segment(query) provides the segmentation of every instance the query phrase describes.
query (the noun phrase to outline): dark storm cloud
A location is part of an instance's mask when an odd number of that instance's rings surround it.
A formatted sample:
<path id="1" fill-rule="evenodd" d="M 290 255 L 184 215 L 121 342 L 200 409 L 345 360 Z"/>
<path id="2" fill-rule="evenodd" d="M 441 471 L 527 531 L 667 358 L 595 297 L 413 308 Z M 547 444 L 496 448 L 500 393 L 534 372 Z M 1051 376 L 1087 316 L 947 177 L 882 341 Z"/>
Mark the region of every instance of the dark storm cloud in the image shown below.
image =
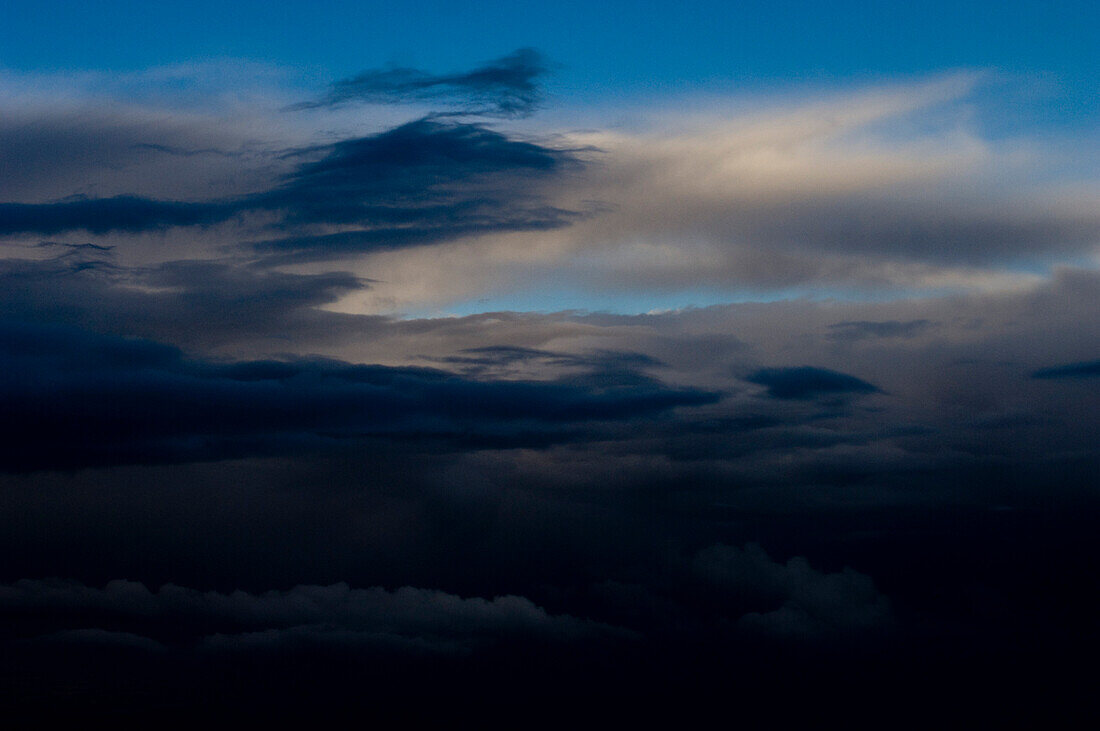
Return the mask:
<path id="1" fill-rule="evenodd" d="M 280 188 L 256 197 L 250 205 L 284 213 L 283 228 L 319 224 L 355 226 L 359 229 L 334 233 L 291 235 L 254 244 L 257 251 L 312 259 L 378 249 L 421 245 L 479 233 L 555 228 L 569 224 L 576 213 L 546 205 L 534 191 L 533 184 L 576 162 L 570 154 L 513 138 L 477 125 L 446 123 L 424 119 L 412 122 L 379 135 L 336 143 L 318 160 L 301 165 Z"/>
<path id="2" fill-rule="evenodd" d="M 563 378 L 552 382 L 480 381 L 430 369 L 355 365 L 333 360 L 247 361 L 228 363 L 188 359 L 176 348 L 158 343 L 103 336 L 68 328 L 5 323 L 0 329 L 5 376 L 0 395 L 9 430 L 0 450 L 4 470 L 22 470 L 140 462 L 189 461 L 330 445 L 351 438 L 378 435 L 414 439 L 419 437 L 523 443 L 527 432 L 552 441 L 590 422 L 644 420 L 676 407 L 713 403 L 720 395 L 711 391 L 669 388 L 652 379 L 627 373 Z"/>
<path id="3" fill-rule="evenodd" d="M 744 549 L 734 546 L 716 545 L 702 551 L 693 559 L 692 568 L 696 574 L 717 589 L 744 601 L 747 596 L 767 597 L 779 606 L 775 609 L 747 613 L 738 619 L 737 626 L 741 631 L 793 638 L 827 637 L 888 629 L 894 623 L 889 601 L 877 591 L 870 577 L 848 568 L 836 573 L 827 573 L 813 569 L 805 558 L 795 557 L 785 563 L 773 561 L 759 545 L 749 544 Z"/>
<path id="4" fill-rule="evenodd" d="M 1095 360 L 1050 367 L 1037 370 L 1031 374 L 1033 378 L 1042 379 L 1079 379 L 1100 377 L 1100 360 Z"/>
<path id="5" fill-rule="evenodd" d="M 181 226 L 207 225 L 223 221 L 239 212 L 240 208 L 233 203 L 205 202 L 158 201 L 132 196 L 118 196 L 113 198 L 99 199 L 80 198 L 40 204 L 0 203 L 0 235 L 29 232 L 48 235 L 73 230 L 86 230 L 96 235 L 115 231 L 131 233 Z"/>
<path id="6" fill-rule="evenodd" d="M 577 214 L 545 204 L 534 187 L 576 160 L 569 153 L 512 138 L 481 126 L 421 119 L 375 135 L 345 140 L 323 147 L 297 151 L 296 155 L 319 158 L 303 162 L 277 186 L 257 194 L 212 201 L 163 201 L 128 195 L 97 199 L 79 198 L 43 203 L 0 203 L 0 235 L 31 233 L 51 235 L 76 229 L 93 233 L 158 231 L 171 227 L 212 225 L 245 213 L 261 211 L 276 216 L 274 227 L 284 235 L 254 245 L 257 250 L 319 258 L 376 249 L 422 245 L 478 233 L 552 228 L 568 224 Z M 338 232 L 316 230 L 318 226 L 356 227 Z"/>
<path id="7" fill-rule="evenodd" d="M 479 125 L 450 123 L 420 119 L 374 136 L 342 141 L 322 149 L 323 158 L 302 164 L 281 188 L 258 197 L 257 204 L 270 208 L 285 208 L 292 223 L 357 223 L 368 221 L 384 224 L 405 224 L 418 219 L 420 210 L 432 217 L 439 214 L 439 193 L 457 193 L 450 187 L 464 181 L 483 182 L 482 176 L 515 173 L 534 175 L 555 170 L 567 159 L 565 155 L 533 143 L 514 140 Z M 469 193 L 464 207 L 477 205 L 481 198 Z"/>
<path id="8" fill-rule="evenodd" d="M 346 273 L 292 274 L 222 261 L 172 261 L 147 267 L 127 267 L 114 263 L 113 252 L 87 245 L 55 243 L 39 248 L 61 252 L 49 260 L 11 259 L 0 260 L 0 304 L 7 318 L 66 324 L 103 332 L 168 341 L 187 348 L 211 349 L 246 340 L 265 341 L 268 353 L 294 350 L 295 338 L 312 334 L 322 339 L 340 337 L 353 322 L 360 337 L 381 325 L 381 318 L 347 316 L 318 309 L 345 294 L 365 288 L 370 283 Z"/>
<path id="9" fill-rule="evenodd" d="M 337 82 L 326 96 L 317 101 L 300 103 L 289 108 L 293 110 L 340 106 L 352 102 L 383 103 L 422 102 L 441 102 L 454 105 L 460 113 L 509 117 L 528 116 L 537 109 L 544 95 L 538 79 L 547 72 L 547 63 L 537 51 L 526 47 L 471 71 L 452 74 L 437 75 L 413 68 L 396 68 L 366 71 L 354 77 Z"/>
<path id="10" fill-rule="evenodd" d="M 766 368 L 758 370 L 747 376 L 745 380 L 765 386 L 769 395 L 775 398 L 796 400 L 811 399 L 821 396 L 828 396 L 875 393 L 879 390 L 876 386 L 854 376 L 821 368 L 805 366 L 784 368 Z"/>
<path id="11" fill-rule="evenodd" d="M 608 640 L 635 640 L 671 632 L 685 639 L 704 631 L 714 643 L 736 642 L 739 636 L 767 636 L 809 641 L 882 634 L 895 628 L 890 603 L 868 576 L 848 568 L 835 572 L 814 569 L 803 556 L 776 562 L 756 543 L 740 548 L 717 543 L 688 556 L 672 556 L 659 573 L 638 584 L 610 578 L 592 585 L 566 601 L 559 594 L 553 614 L 524 596 L 509 594 L 486 599 L 406 586 L 390 591 L 378 586 L 356 590 L 343 582 L 330 585 L 298 585 L 285 591 L 198 591 L 167 583 L 154 592 L 141 582 L 114 579 L 101 588 L 70 580 L 21 580 L 0 586 L 0 614 L 10 620 L 0 638 L 75 643 L 120 644 L 151 649 L 174 647 L 241 651 L 332 648 L 348 652 L 394 649 L 439 652 L 466 651 L 485 644 L 516 640 L 593 643 Z"/>
<path id="12" fill-rule="evenodd" d="M 647 577 L 636 576 L 629 580 L 626 574 L 589 586 L 580 601 L 589 615 L 650 635 L 666 636 L 670 633 L 690 642 L 700 638 L 706 643 L 729 644 L 751 638 L 815 643 L 863 638 L 882 638 L 898 629 L 890 601 L 878 590 L 870 577 L 847 567 L 839 571 L 816 570 L 805 557 L 795 556 L 786 561 L 774 560 L 759 544 L 751 543 L 743 547 L 719 543 L 705 547 L 691 555 L 666 555 L 658 571 Z"/>
<path id="13" fill-rule="evenodd" d="M 45 614 L 63 629 L 40 637 L 46 642 L 121 644 L 148 649 L 161 649 L 171 643 L 211 650 L 255 650 L 318 646 L 353 651 L 388 649 L 419 652 L 454 652 L 474 649 L 476 645 L 522 638 L 567 641 L 629 638 L 630 633 L 602 624 L 565 615 L 551 615 L 525 597 L 510 595 L 490 599 L 461 597 L 440 591 L 406 587 L 390 591 L 380 587 L 354 589 L 343 583 L 326 586 L 299 585 L 287 590 L 252 594 L 238 590 L 231 593 L 202 592 L 167 583 L 154 592 L 140 582 L 115 580 L 99 588 L 65 580 L 25 580 L 0 587 L 0 610 L 11 616 L 21 613 Z M 63 627 L 69 623 L 94 620 L 130 631 Z"/>

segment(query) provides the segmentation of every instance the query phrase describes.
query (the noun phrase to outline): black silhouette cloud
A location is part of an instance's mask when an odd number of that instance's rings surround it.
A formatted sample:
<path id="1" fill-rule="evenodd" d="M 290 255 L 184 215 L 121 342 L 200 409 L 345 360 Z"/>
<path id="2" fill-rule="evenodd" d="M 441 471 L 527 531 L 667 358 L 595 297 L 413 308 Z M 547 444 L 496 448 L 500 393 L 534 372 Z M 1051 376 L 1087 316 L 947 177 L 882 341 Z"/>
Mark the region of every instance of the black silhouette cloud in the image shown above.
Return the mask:
<path id="1" fill-rule="evenodd" d="M 275 218 L 271 225 L 277 236 L 252 246 L 256 251 L 317 258 L 379 248 L 393 248 L 439 242 L 477 233 L 550 228 L 567 225 L 577 214 L 547 204 L 536 186 L 577 161 L 570 153 L 513 138 L 478 125 L 422 119 L 383 132 L 293 153 L 306 158 L 288 177 L 266 191 L 224 200 L 190 201 L 155 200 L 131 195 L 102 198 L 76 198 L 44 203 L 0 203 L 0 236 L 24 233 L 48 235 L 77 230 L 93 233 L 156 231 L 174 227 L 214 225 L 248 212 L 262 212 Z"/>
<path id="2" fill-rule="evenodd" d="M 470 71 L 439 75 L 412 68 L 395 68 L 365 71 L 355 76 L 335 83 L 328 94 L 316 101 L 300 103 L 289 108 L 295 110 L 338 106 L 354 102 L 383 103 L 422 102 L 440 102 L 454 106 L 460 113 L 506 117 L 520 117 L 529 115 L 537 109 L 544 96 L 538 79 L 547 72 L 547 63 L 537 51 L 526 47 Z"/>
<path id="3" fill-rule="evenodd" d="M 0 588 L 0 611 L 12 616 L 22 612 L 50 615 L 63 629 L 29 639 L 53 643 L 115 645 L 157 651 L 172 646 L 209 651 L 254 651 L 280 648 L 394 651 L 417 654 L 460 653 L 507 639 L 530 638 L 558 641 L 593 641 L 630 638 L 629 632 L 567 615 L 552 615 L 523 596 L 508 595 L 487 599 L 477 597 L 465 598 L 441 591 L 404 586 L 391 592 L 381 587 L 354 589 L 343 583 L 326 586 L 298 585 L 284 591 L 218 593 L 199 591 L 167 583 L 154 592 L 138 581 L 112 580 L 101 588 L 61 580 L 24 580 Z M 69 622 L 87 622 L 89 617 L 135 631 L 126 631 L 64 627 Z"/>
<path id="4" fill-rule="evenodd" d="M 1032 378 L 1043 379 L 1079 379 L 1100 377 L 1100 360 L 1094 360 L 1049 367 L 1037 370 L 1032 373 Z"/>
<path id="5" fill-rule="evenodd" d="M 594 379 L 591 374 L 548 381 L 484 381 L 426 368 L 361 365 L 326 359 L 224 362 L 190 359 L 173 346 L 99 335 L 70 328 L 5 323 L 0 330 L 5 378 L 0 387 L 0 400 L 9 429 L 0 451 L 0 466 L 9 471 L 130 463 L 176 462 L 259 454 L 337 444 L 344 440 L 373 436 L 407 439 L 421 438 L 518 444 L 532 438 L 553 442 L 596 423 L 645 419 L 677 407 L 713 403 L 720 395 L 714 391 L 670 388 L 649 377 L 622 369 Z"/>
<path id="6" fill-rule="evenodd" d="M 760 369 L 747 376 L 746 380 L 766 387 L 769 396 L 779 399 L 802 400 L 815 398 L 821 396 L 832 396 L 873 393 L 879 390 L 875 385 L 854 376 L 816 367 L 803 366 L 804 367 L 773 368 Z"/>
<path id="7" fill-rule="evenodd" d="M 47 203 L 0 203 L 0 236 L 21 233 L 53 234 L 73 230 L 83 230 L 96 234 L 115 232 L 130 233 L 184 226 L 208 225 L 224 221 L 246 208 L 241 203 L 227 202 L 200 202 L 162 201 L 133 196 L 117 196 L 97 199 L 80 197 Z"/>

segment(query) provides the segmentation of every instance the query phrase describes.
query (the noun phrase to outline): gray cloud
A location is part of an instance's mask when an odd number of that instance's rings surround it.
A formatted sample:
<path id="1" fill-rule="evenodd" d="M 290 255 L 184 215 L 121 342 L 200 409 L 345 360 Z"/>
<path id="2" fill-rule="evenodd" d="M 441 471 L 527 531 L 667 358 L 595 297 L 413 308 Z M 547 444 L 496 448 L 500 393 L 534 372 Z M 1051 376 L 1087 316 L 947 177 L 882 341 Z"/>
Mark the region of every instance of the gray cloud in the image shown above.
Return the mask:
<path id="1" fill-rule="evenodd" d="M 923 333 L 939 324 L 925 319 L 904 321 L 849 321 L 829 324 L 829 333 L 825 336 L 830 339 L 844 341 L 851 341 L 882 338 L 911 338 Z"/>

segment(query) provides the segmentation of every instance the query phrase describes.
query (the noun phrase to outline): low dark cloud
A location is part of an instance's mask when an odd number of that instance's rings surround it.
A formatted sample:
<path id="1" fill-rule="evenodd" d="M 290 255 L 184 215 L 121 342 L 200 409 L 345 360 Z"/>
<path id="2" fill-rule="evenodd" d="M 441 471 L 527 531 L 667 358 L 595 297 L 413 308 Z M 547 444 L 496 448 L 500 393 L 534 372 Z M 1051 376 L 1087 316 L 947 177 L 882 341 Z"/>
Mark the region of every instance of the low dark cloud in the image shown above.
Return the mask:
<path id="1" fill-rule="evenodd" d="M 1037 370 L 1031 374 L 1033 378 L 1042 379 L 1079 379 L 1100 377 L 1100 360 L 1054 366 Z"/>
<path id="2" fill-rule="evenodd" d="M 257 251 L 311 258 L 432 243 L 480 233 L 554 228 L 566 225 L 578 214 L 546 204 L 537 193 L 537 183 L 576 163 L 572 155 L 530 142 L 517 140 L 479 125 L 451 123 L 422 119 L 374 136 L 340 142 L 326 149 L 322 159 L 302 164 L 279 188 L 255 197 L 248 205 L 282 212 L 282 228 L 323 225 L 356 226 L 336 233 L 300 233 L 254 244 Z"/>
<path id="3" fill-rule="evenodd" d="M 164 341 L 192 350 L 214 350 L 246 340 L 264 343 L 266 353 L 294 352 L 302 336 L 327 340 L 345 335 L 352 324 L 358 336 L 367 336 L 382 323 L 382 318 L 352 317 L 318 309 L 346 294 L 367 288 L 370 283 L 347 273 L 293 274 L 226 261 L 181 260 L 143 267 L 118 265 L 114 252 L 87 245 L 53 243 L 41 249 L 60 252 L 50 259 L 0 259 L 0 302 L 7 319 L 68 325 L 99 332 Z"/>
<path id="4" fill-rule="evenodd" d="M 826 369 L 805 366 L 785 368 L 768 368 L 757 370 L 746 377 L 747 381 L 765 386 L 769 395 L 773 398 L 799 400 L 816 398 L 820 396 L 835 396 L 873 393 L 879 390 L 876 386 L 854 376 Z"/>
<path id="5" fill-rule="evenodd" d="M 231 593 L 203 592 L 167 583 L 154 592 L 138 581 L 114 580 L 99 588 L 67 580 L 25 580 L 0 587 L 0 611 L 10 617 L 33 614 L 49 616 L 57 631 L 22 639 L 58 643 L 118 645 L 153 650 L 170 646 L 213 651 L 246 651 L 324 647 L 345 652 L 396 650 L 418 654 L 468 652 L 481 645 L 516 639 L 563 641 L 629 640 L 631 633 L 602 624 L 565 615 L 551 615 L 525 597 L 464 598 L 441 591 L 404 587 L 391 591 L 378 587 L 354 589 L 343 583 L 327 586 L 296 586 L 287 590 L 252 594 L 238 590 Z M 95 620 L 114 629 L 66 627 L 70 623 L 82 624 Z"/>
<path id="6" fill-rule="evenodd" d="M 159 201 L 133 196 L 118 196 L 113 198 L 95 199 L 80 198 L 40 204 L 0 203 L 0 236 L 27 232 L 49 235 L 72 230 L 83 230 L 96 234 L 115 232 L 133 233 L 182 226 L 207 225 L 224 221 L 241 210 L 236 204 L 222 202 L 201 202 Z"/>
<path id="7" fill-rule="evenodd" d="M 107 198 L 76 198 L 44 203 L 0 203 L 0 235 L 27 233 L 50 235 L 76 230 L 99 234 L 114 232 L 134 233 L 186 226 L 210 226 L 247 213 L 263 212 L 276 218 L 270 225 L 279 235 L 251 246 L 260 253 L 318 259 L 367 251 L 428 244 L 480 233 L 554 228 L 566 225 L 578 214 L 546 204 L 536 186 L 577 161 L 570 153 L 511 138 L 479 125 L 421 119 L 375 135 L 341 141 L 327 146 L 298 151 L 296 155 L 314 159 L 302 163 L 278 185 L 264 192 L 219 200 L 195 201 L 156 200 L 130 195 Z"/>
<path id="8" fill-rule="evenodd" d="M 712 391 L 673 388 L 632 373 L 589 374 L 550 381 L 481 381 L 433 369 L 360 365 L 321 359 L 221 362 L 186 358 L 179 349 L 159 343 L 103 336 L 69 328 L 5 323 L 0 330 L 6 379 L 0 387 L 0 399 L 8 419 L 8 432 L 0 453 L 3 469 L 20 470 L 142 462 L 176 462 L 323 447 L 349 439 L 376 436 L 406 439 L 492 440 L 505 443 L 567 439 L 573 430 L 604 422 L 651 418 L 676 407 L 714 403 L 720 395 Z"/>
<path id="9" fill-rule="evenodd" d="M 767 597 L 780 606 L 773 609 L 746 613 L 737 620 L 738 630 L 794 639 L 825 638 L 833 639 L 848 635 L 888 631 L 894 621 L 890 603 L 875 587 L 870 577 L 848 568 L 836 573 L 827 573 L 813 569 L 805 558 L 795 557 L 784 563 L 773 561 L 759 545 L 750 544 L 743 549 L 735 546 L 716 545 L 700 552 L 692 562 L 692 570 L 719 591 L 732 595 L 742 602 L 748 597 Z"/>
<path id="10" fill-rule="evenodd" d="M 545 59 L 534 49 L 524 48 L 470 71 L 439 75 L 412 68 L 395 68 L 366 71 L 333 84 L 331 91 L 319 100 L 295 104 L 289 109 L 296 110 L 339 106 L 354 102 L 381 103 L 426 102 L 451 104 L 462 114 L 508 117 L 520 117 L 532 114 L 542 102 L 543 92 L 538 79 L 548 71 Z"/>

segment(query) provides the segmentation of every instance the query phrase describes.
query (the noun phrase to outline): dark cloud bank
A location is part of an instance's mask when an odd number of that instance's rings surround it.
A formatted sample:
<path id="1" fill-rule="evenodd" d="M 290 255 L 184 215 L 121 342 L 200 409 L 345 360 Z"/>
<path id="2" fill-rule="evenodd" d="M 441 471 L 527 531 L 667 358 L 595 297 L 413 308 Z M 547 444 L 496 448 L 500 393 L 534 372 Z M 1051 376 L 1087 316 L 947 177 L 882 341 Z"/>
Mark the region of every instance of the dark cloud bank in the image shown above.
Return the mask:
<path id="1" fill-rule="evenodd" d="M 5 378 L 0 398 L 9 425 L 0 454 L 0 469 L 18 470 L 66 468 L 141 462 L 182 461 L 277 453 L 370 436 L 517 447 L 594 437 L 602 424 L 655 417 L 676 407 L 714 403 L 720 394 L 692 389 L 672 389 L 633 370 L 596 372 L 573 379 L 547 382 L 478 381 L 435 370 L 358 365 L 326 360 L 212 362 L 186 359 L 179 350 L 161 344 L 96 335 L 73 329 L 7 324 L 0 328 Z"/>
<path id="2" fill-rule="evenodd" d="M 269 229 L 278 236 L 242 246 L 274 262 L 334 258 L 368 251 L 438 243 L 473 234 L 551 228 L 566 225 L 578 213 L 556 208 L 541 200 L 536 184 L 577 161 L 571 154 L 516 139 L 478 124 L 422 119 L 370 136 L 342 141 L 323 147 L 293 151 L 293 157 L 306 159 L 271 190 L 233 198 L 195 201 L 158 200 L 131 195 L 97 198 L 78 196 L 45 203 L 0 203 L 0 235 L 31 234 L 50 236 L 74 230 L 93 234 L 150 232 L 179 227 L 210 226 L 253 212 L 275 217 Z"/>
<path id="3" fill-rule="evenodd" d="M 751 305 L 647 315 L 496 313 L 428 321 L 354 315 L 323 309 L 373 282 L 343 271 L 286 271 L 274 265 L 332 260 L 362 252 L 452 241 L 465 235 L 567 226 L 581 214 L 549 205 L 541 187 L 582 166 L 576 153 L 510 135 L 467 116 L 520 117 L 541 104 L 542 57 L 522 51 L 468 72 L 370 71 L 338 83 L 297 111 L 361 103 L 431 102 L 442 111 L 380 132 L 268 154 L 284 166 L 250 190 L 198 199 L 129 193 L 0 203 L 0 235 L 14 242 L 0 263 L 0 620 L 0 703 L 13 719 L 110 717 L 133 725 L 278 721 L 524 725 L 615 723 L 926 726 L 930 723 L 1069 722 L 1093 710 L 1094 677 L 1077 669 L 1100 648 L 1092 600 L 1097 540 L 1095 275 L 1077 271 L 1032 295 L 926 303 Z M 201 258 L 183 249 L 143 265 L 124 258 L 117 235 L 207 229 L 251 216 L 256 232 Z M 215 149 L 207 135 L 195 149 L 110 139 L 108 152 L 139 155 Z M 62 123 L 43 139 L 69 138 Z"/>

